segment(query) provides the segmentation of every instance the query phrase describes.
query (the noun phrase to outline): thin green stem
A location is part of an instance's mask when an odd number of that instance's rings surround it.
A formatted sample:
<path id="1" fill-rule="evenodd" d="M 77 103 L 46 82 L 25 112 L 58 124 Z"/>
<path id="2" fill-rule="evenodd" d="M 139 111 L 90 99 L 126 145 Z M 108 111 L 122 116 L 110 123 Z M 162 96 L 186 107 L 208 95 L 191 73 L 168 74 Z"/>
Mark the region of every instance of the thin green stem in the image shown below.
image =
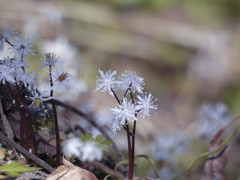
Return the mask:
<path id="1" fill-rule="evenodd" d="M 119 162 L 115 165 L 114 170 L 114 171 L 118 171 L 117 170 L 120 165 L 126 164 L 129 164 L 129 160 L 124 160 Z"/>
<path id="2" fill-rule="evenodd" d="M 240 123 L 238 123 L 233 132 L 233 133 L 230 134 L 221 144 L 215 151 L 206 152 L 201 154 L 193 161 L 192 161 L 185 171 L 184 171 L 178 175 L 172 178 L 171 180 L 175 180 L 179 178 L 191 170 L 194 165 L 195 165 L 198 160 L 209 155 L 215 154 L 216 153 L 222 150 L 226 145 L 232 138 L 234 136 L 235 136 L 240 126 Z"/>
<path id="3" fill-rule="evenodd" d="M 147 159 L 151 165 L 154 171 L 155 175 L 157 179 L 157 180 L 161 180 L 161 179 L 158 173 L 155 162 L 150 158 L 148 156 L 144 155 L 140 155 L 136 156 L 136 158 L 140 158 L 141 157 Z"/>

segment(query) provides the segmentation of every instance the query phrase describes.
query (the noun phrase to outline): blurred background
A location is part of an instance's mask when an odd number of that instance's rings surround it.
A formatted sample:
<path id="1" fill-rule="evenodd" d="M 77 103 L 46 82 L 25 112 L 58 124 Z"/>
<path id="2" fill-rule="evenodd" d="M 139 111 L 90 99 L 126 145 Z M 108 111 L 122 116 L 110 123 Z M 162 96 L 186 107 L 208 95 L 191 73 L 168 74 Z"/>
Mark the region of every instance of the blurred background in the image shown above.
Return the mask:
<path id="1" fill-rule="evenodd" d="M 19 34 L 29 34 L 37 37 L 34 42 L 37 56 L 29 58 L 29 65 L 36 69 L 36 65 L 44 53 L 54 52 L 62 58 L 66 63 L 65 67 L 75 79 L 74 88 L 67 94 L 58 97 L 86 112 L 95 114 L 96 120 L 101 126 L 107 126 L 111 116 L 109 109 L 117 105 L 116 101 L 110 96 L 95 92 L 98 69 L 104 70 L 117 70 L 119 75 L 127 70 L 135 72 L 138 76 L 143 77 L 146 85 L 144 91 L 151 92 L 157 100 L 158 108 L 156 114 L 153 113 L 149 120 L 139 120 L 137 127 L 137 140 L 136 148 L 137 154 L 146 154 L 157 162 L 159 172 L 163 179 L 168 179 L 175 174 L 184 170 L 187 166 L 199 153 L 207 151 L 212 133 L 220 127 L 226 125 L 235 117 L 240 115 L 240 72 L 239 68 L 240 42 L 240 1 L 222 0 L 181 0 L 85 0 L 51 1 L 47 0 L 0 0 L 0 28 L 2 29 L 7 26 L 14 27 Z M 239 149 L 240 135 L 232 141 L 228 164 L 225 169 L 226 179 L 237 179 L 239 172 L 240 160 L 237 153 Z M 144 176 L 155 177 L 150 165 L 144 160 L 140 160 L 136 169 L 136 176 Z M 187 179 L 199 179 L 203 169 L 204 159 L 187 175 Z M 116 135 L 110 133 L 122 150 L 126 149 L 126 134 Z M 73 119 L 73 123 L 79 123 L 79 119 Z M 44 76 L 42 72 L 38 72 L 39 76 Z M 1 57 L 7 55 L 6 51 Z M 62 126 L 67 123 L 63 122 Z M 232 131 L 233 127 L 228 132 Z"/>

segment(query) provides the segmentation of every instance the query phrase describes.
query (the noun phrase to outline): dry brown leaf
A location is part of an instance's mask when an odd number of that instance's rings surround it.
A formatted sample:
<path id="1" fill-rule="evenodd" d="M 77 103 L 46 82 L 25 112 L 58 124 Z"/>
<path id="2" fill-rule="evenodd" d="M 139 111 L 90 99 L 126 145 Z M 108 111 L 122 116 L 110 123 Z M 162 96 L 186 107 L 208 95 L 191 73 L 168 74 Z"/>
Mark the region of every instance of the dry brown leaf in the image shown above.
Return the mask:
<path id="1" fill-rule="evenodd" d="M 202 176 L 202 180 L 203 180 L 224 179 L 223 170 L 223 169 L 226 165 L 228 160 L 227 156 L 229 151 L 229 149 L 227 146 L 220 151 L 214 154 L 208 156 L 208 159 L 206 163 L 205 164 Z M 211 138 L 210 144 L 209 151 L 213 151 L 217 150 L 223 141 L 222 136 L 223 133 L 225 129 L 225 127 L 222 127 L 215 132 Z"/>
<path id="2" fill-rule="evenodd" d="M 32 171 L 30 172 L 22 173 L 21 176 L 17 177 L 17 179 L 15 180 L 30 180 L 35 179 L 42 180 L 47 179 L 45 178 L 49 175 L 42 171 Z"/>
<path id="3" fill-rule="evenodd" d="M 96 176 L 91 172 L 87 170 L 86 170 L 74 165 L 70 162 L 64 159 L 63 162 L 64 165 L 60 166 L 53 172 L 48 176 L 46 180 L 70 180 L 68 179 L 75 180 L 97 180 Z"/>
<path id="4" fill-rule="evenodd" d="M 4 151 L 1 147 L 0 150 L 0 160 L 4 159 L 5 157 L 5 149 Z"/>
<path id="5" fill-rule="evenodd" d="M 8 177 L 0 174 L 0 180 L 2 179 L 6 179 Z"/>

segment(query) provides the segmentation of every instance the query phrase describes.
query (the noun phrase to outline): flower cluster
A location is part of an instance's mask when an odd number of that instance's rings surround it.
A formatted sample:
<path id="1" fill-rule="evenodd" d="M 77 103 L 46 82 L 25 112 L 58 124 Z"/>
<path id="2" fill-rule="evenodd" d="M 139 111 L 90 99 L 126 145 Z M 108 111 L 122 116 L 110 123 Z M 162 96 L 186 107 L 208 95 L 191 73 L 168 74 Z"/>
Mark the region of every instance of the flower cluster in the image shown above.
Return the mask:
<path id="1" fill-rule="evenodd" d="M 46 66 L 50 67 L 52 72 L 46 77 L 53 83 L 49 87 L 45 88 L 44 92 L 41 94 L 37 91 L 36 72 L 31 72 L 28 68 L 26 61 L 26 57 L 30 55 L 34 55 L 33 44 L 34 37 L 28 36 L 18 36 L 17 33 L 13 33 L 14 29 L 8 27 L 3 30 L 3 34 L 0 34 L 0 52 L 4 52 L 4 44 L 6 43 L 11 46 L 7 49 L 11 49 L 12 57 L 7 56 L 1 60 L 0 69 L 0 83 L 4 84 L 9 83 L 15 83 L 18 87 L 22 86 L 26 88 L 31 93 L 31 97 L 27 96 L 26 97 L 33 102 L 30 106 L 34 107 L 38 107 L 43 102 L 52 99 L 50 96 L 50 92 L 54 89 L 66 91 L 70 88 L 70 75 L 61 69 L 55 66 L 64 63 L 54 53 L 49 53 L 45 54 L 45 58 L 41 59 L 42 61 L 38 69 L 40 69 Z M 13 43 L 9 42 L 13 34 L 16 34 L 13 38 Z"/>
<path id="2" fill-rule="evenodd" d="M 154 104 L 156 100 L 151 93 L 143 93 L 143 87 L 144 83 L 143 78 L 136 76 L 134 72 L 127 71 L 119 76 L 119 80 L 116 80 L 117 71 L 108 70 L 105 74 L 103 71 L 99 70 L 100 75 L 97 79 L 97 86 L 95 91 L 100 91 L 104 93 L 108 93 L 110 95 L 114 96 L 119 103 L 117 107 L 109 109 L 114 113 L 114 117 L 111 121 L 111 125 L 110 126 L 114 133 L 122 128 L 120 127 L 125 127 L 128 123 L 132 122 L 137 121 L 137 116 L 138 114 L 145 118 L 149 118 L 151 110 L 157 110 L 157 105 Z M 118 90 L 125 92 L 121 100 L 117 97 L 116 92 Z M 130 98 L 128 101 L 127 97 L 130 93 Z"/>
<path id="3" fill-rule="evenodd" d="M 102 159 L 103 154 L 102 150 L 98 147 L 94 141 L 91 141 L 83 143 L 80 138 L 71 138 L 67 140 L 63 146 L 63 151 L 66 157 L 70 158 L 74 156 L 78 157 L 81 161 L 87 161 L 91 162 L 95 160 L 101 161 Z"/>
<path id="4" fill-rule="evenodd" d="M 3 34 L 0 34 L 0 52 L 4 52 L 4 44 L 6 43 L 11 46 L 7 49 L 11 50 L 13 56 L 11 57 L 8 56 L 3 58 L 3 60 L 1 60 L 0 71 L 0 81 L 2 84 L 9 83 L 15 83 L 19 86 L 23 85 L 26 88 L 30 90 L 36 88 L 35 73 L 35 72 L 31 73 L 27 68 L 27 65 L 25 61 L 24 62 L 24 57 L 29 55 L 30 54 L 34 55 L 32 42 L 35 38 L 28 36 L 25 40 L 25 36 L 20 37 L 15 33 L 14 39 L 14 43 L 9 42 L 11 37 L 12 37 L 14 29 L 12 29 L 8 27 L 7 27 L 3 30 Z"/>
<path id="5" fill-rule="evenodd" d="M 85 161 L 91 162 L 95 160 L 101 161 L 103 156 L 103 152 L 106 151 L 108 151 L 107 146 L 111 146 L 112 144 L 112 142 L 106 139 L 105 138 L 103 135 L 100 135 L 95 138 L 93 138 L 91 134 L 84 134 L 86 135 L 81 135 L 80 138 L 76 137 L 68 138 L 63 146 L 63 152 L 66 157 L 70 158 L 75 156 L 84 162 Z"/>

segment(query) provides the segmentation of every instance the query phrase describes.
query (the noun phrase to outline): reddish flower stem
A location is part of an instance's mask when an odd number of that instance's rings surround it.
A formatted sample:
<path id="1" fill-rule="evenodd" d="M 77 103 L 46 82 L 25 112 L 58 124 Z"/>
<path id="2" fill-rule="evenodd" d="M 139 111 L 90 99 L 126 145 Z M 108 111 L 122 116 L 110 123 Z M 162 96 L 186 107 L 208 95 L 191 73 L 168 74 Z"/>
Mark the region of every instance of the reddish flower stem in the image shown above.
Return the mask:
<path id="1" fill-rule="evenodd" d="M 59 131 L 58 120 L 56 108 L 53 98 L 51 101 L 53 113 L 53 117 L 55 125 L 56 142 L 56 165 L 57 167 L 60 166 L 60 155 L 61 151 L 60 146 L 60 138 Z M 52 72 L 52 66 L 49 66 L 49 72 L 50 82 L 50 86 L 53 87 Z M 53 90 L 50 91 L 50 96 L 53 97 Z"/>
<path id="2" fill-rule="evenodd" d="M 128 122 L 126 120 L 126 125 L 122 127 L 126 130 L 127 133 L 128 149 L 129 168 L 128 175 L 128 179 L 131 180 L 133 179 L 134 166 L 134 162 L 135 146 L 135 135 L 136 125 L 136 121 L 134 121 L 133 133 L 132 131 L 131 133 L 128 124 L 127 124 Z M 131 89 L 132 83 L 131 83 L 128 88 L 125 92 L 121 101 L 119 99 L 116 94 L 114 90 L 112 88 L 111 90 L 114 95 L 114 96 L 119 104 L 121 104 L 126 96 L 129 90 L 130 92 L 130 94 L 133 105 L 134 103 L 133 95 Z M 135 115 L 136 117 L 136 114 Z"/>
<path id="3" fill-rule="evenodd" d="M 12 90 L 9 83 L 7 81 L 6 83 L 7 85 L 9 90 L 10 90 L 11 93 L 13 98 L 14 98 L 19 110 L 20 114 L 20 145 L 25 148 L 26 148 L 25 143 L 25 128 L 26 128 L 25 126 L 24 117 L 21 106 L 21 103 L 19 103 L 17 97 L 16 99 L 15 95 Z M 20 91 L 18 87 L 17 89 L 19 93 L 19 91 Z M 16 88 L 17 86 L 17 85 L 16 83 Z"/>
<path id="4" fill-rule="evenodd" d="M 132 151 L 131 142 L 129 126 L 127 124 L 126 127 L 127 134 L 128 148 L 128 154 L 129 164 L 128 179 L 131 180 L 133 179 L 133 165 L 134 167 L 133 162 Z"/>
<path id="5" fill-rule="evenodd" d="M 132 161 L 133 167 L 132 171 L 134 171 L 134 164 L 135 150 L 135 137 L 136 125 L 136 121 L 134 121 L 134 123 L 132 135 L 131 138 L 132 136 Z"/>

